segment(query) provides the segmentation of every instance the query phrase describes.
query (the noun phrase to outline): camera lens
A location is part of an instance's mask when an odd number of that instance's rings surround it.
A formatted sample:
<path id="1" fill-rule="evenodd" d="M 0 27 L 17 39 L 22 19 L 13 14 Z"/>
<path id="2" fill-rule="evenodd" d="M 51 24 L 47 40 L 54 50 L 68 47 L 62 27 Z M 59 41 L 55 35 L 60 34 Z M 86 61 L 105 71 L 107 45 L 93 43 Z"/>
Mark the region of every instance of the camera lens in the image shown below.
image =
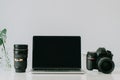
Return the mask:
<path id="1" fill-rule="evenodd" d="M 114 63 L 110 58 L 104 57 L 105 58 L 101 58 L 98 63 L 98 70 L 102 72 L 107 74 L 112 72 L 114 69 Z"/>
<path id="2" fill-rule="evenodd" d="M 15 44 L 14 47 L 14 63 L 15 71 L 18 72 L 25 72 L 25 71 L 27 67 L 27 59 L 28 49 L 28 45 L 19 44 Z"/>

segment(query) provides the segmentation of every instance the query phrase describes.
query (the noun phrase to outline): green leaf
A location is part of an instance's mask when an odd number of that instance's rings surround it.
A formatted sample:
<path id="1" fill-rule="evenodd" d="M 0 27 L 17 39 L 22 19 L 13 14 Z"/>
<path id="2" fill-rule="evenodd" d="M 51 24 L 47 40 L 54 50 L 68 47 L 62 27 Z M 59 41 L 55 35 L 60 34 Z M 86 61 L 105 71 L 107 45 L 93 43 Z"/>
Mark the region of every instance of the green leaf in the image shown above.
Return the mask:
<path id="1" fill-rule="evenodd" d="M 3 29 L 2 32 L 4 34 L 6 34 L 7 30 L 5 29 Z"/>
<path id="2" fill-rule="evenodd" d="M 7 29 L 2 29 L 4 30 L 0 31 L 0 47 L 4 42 L 5 44 L 6 39 L 6 35 Z"/>
<path id="3" fill-rule="evenodd" d="M 3 29 L 0 33 L 0 37 L 2 38 L 6 36 L 7 29 Z"/>
<path id="4" fill-rule="evenodd" d="M 3 40 L 4 39 L 0 38 L 0 47 L 3 43 Z"/>

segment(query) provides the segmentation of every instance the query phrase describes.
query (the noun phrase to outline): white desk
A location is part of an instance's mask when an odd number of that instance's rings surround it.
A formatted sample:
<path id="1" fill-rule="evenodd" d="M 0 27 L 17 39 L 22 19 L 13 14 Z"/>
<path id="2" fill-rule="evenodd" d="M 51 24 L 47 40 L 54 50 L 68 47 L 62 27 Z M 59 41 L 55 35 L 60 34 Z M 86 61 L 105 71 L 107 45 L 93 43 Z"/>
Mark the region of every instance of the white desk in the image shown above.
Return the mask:
<path id="1" fill-rule="evenodd" d="M 117 70 L 115 71 L 111 74 L 104 74 L 97 71 L 87 71 L 87 69 L 85 74 L 33 74 L 29 72 L 23 73 L 8 72 L 0 72 L 0 80 L 119 80 L 120 78 L 120 71 L 119 73 L 120 69 L 119 71 Z"/>
<path id="2" fill-rule="evenodd" d="M 29 72 L 30 68 L 29 70 L 28 68 L 26 73 L 17 73 L 13 72 L 13 69 L 11 73 L 10 71 L 8 72 L 0 72 L 0 80 L 120 80 L 120 68 L 118 69 L 114 68 L 116 69 L 111 73 L 113 74 L 104 74 L 97 71 L 98 70 L 90 71 L 86 70 L 86 60 L 85 62 L 86 58 L 85 57 L 87 56 L 83 55 L 82 60 L 82 62 L 83 66 L 82 66 L 85 71 L 85 74 L 31 74 L 33 73 Z M 83 58 L 84 56 L 84 60 Z"/>

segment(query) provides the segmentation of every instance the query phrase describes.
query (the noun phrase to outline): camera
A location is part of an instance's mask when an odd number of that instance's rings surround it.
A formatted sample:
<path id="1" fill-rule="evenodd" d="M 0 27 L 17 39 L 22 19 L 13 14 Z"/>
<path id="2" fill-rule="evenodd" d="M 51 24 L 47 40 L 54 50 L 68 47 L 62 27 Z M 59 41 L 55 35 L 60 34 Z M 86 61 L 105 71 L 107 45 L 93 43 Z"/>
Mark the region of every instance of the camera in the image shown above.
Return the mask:
<path id="1" fill-rule="evenodd" d="M 96 52 L 87 52 L 86 61 L 86 66 L 88 70 L 98 69 L 98 71 L 102 72 L 107 74 L 112 72 L 113 71 L 115 66 L 113 60 L 112 62 L 113 53 L 112 55 L 111 51 L 107 50 L 104 48 L 98 48 Z"/>

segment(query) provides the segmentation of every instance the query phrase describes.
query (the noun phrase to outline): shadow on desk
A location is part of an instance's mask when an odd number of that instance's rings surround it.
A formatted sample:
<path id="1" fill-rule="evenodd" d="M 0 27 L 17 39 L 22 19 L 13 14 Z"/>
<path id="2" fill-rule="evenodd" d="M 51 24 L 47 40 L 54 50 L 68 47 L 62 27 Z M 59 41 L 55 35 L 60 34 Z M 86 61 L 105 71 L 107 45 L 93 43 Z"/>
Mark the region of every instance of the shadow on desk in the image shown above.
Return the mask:
<path id="1" fill-rule="evenodd" d="M 32 75 L 32 79 L 30 80 L 41 80 L 39 79 L 44 80 L 85 80 L 83 75 L 81 74 L 39 74 L 35 75 Z"/>
<path id="2" fill-rule="evenodd" d="M 86 74 L 86 80 L 114 80 L 112 75 L 110 74 L 103 74 L 99 73 L 101 74 L 98 73 L 96 74 Z"/>
<path id="3" fill-rule="evenodd" d="M 13 80 L 27 80 L 27 74 L 25 73 L 15 73 L 13 77 Z"/>

